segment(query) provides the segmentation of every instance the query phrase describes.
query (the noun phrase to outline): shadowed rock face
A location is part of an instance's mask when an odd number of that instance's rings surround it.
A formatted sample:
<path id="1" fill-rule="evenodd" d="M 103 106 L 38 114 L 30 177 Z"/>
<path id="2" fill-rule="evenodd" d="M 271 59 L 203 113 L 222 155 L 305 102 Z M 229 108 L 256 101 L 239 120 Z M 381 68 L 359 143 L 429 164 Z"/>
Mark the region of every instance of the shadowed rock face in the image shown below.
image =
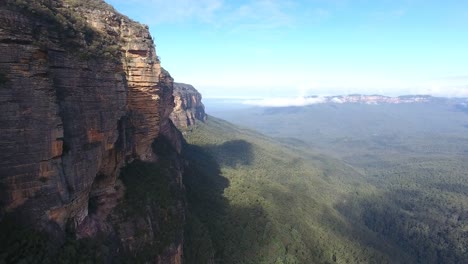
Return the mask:
<path id="1" fill-rule="evenodd" d="M 201 95 L 192 85 L 180 83 L 174 83 L 174 98 L 175 106 L 170 118 L 178 128 L 186 128 L 199 122 L 204 122 L 207 118 L 205 113 L 204 106 L 201 101 L 202 97 Z"/>
<path id="2" fill-rule="evenodd" d="M 151 147 L 155 139 L 163 134 L 180 152 L 181 136 L 168 117 L 174 108 L 173 91 L 173 80 L 168 73 L 162 69 L 147 27 L 137 23 L 118 13 L 101 1 L 96 0 L 80 6 L 68 0 L 52 1 L 46 4 L 33 4 L 26 7 L 9 0 L 0 3 L 0 185 L 2 189 L 0 218 L 3 213 L 16 212 L 22 215 L 22 220 L 39 228 L 46 228 L 51 225 L 63 230 L 67 224 L 84 231 L 83 236 L 93 235 L 85 225 L 105 226 L 104 221 L 122 194 L 117 192 L 115 187 L 120 168 L 127 162 L 136 159 L 155 162 L 158 158 Z M 98 200 L 100 205 L 91 222 L 88 207 L 90 199 Z M 178 244 L 171 247 L 178 248 L 179 256 L 181 251 Z"/>

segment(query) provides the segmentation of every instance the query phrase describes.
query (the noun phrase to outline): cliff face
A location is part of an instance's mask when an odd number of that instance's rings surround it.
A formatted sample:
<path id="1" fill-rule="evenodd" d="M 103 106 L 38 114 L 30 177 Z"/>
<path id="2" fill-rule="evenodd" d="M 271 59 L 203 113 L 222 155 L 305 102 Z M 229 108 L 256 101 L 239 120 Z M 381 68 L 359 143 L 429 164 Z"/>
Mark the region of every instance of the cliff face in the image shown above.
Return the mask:
<path id="1" fill-rule="evenodd" d="M 180 83 L 174 83 L 174 98 L 175 106 L 173 111 L 170 117 L 176 126 L 182 129 L 195 124 L 198 122 L 204 122 L 207 117 L 204 110 L 204 106 L 201 101 L 202 97 L 201 95 L 192 85 Z"/>
<path id="2" fill-rule="evenodd" d="M 169 119 L 174 105 L 172 92 L 173 81 L 169 74 L 161 68 L 148 28 L 120 15 L 100 0 L 74 1 L 70 0 L 25 2 L 8 0 L 0 3 L 0 195 L 1 206 L 0 219 L 5 213 L 14 214 L 17 219 L 41 229 L 63 233 L 66 227 L 76 231 L 78 237 L 92 236 L 99 232 L 117 232 L 118 236 L 122 234 L 115 226 L 124 225 L 125 220 L 109 222 L 107 218 L 124 194 L 117 178 L 122 167 L 133 160 L 156 162 L 160 159 L 157 154 L 158 145 L 154 140 L 162 137 L 173 146 L 176 160 L 180 152 L 182 139 L 180 134 Z M 181 182 L 182 166 L 175 166 L 171 180 L 183 192 Z M 173 250 L 174 256 L 163 255 L 177 264 L 181 258 L 181 249 Z M 177 209 L 183 214 L 182 198 Z M 180 242 L 170 246 L 176 248 L 182 246 Z M 91 213 L 89 206 L 91 202 L 94 206 Z"/>

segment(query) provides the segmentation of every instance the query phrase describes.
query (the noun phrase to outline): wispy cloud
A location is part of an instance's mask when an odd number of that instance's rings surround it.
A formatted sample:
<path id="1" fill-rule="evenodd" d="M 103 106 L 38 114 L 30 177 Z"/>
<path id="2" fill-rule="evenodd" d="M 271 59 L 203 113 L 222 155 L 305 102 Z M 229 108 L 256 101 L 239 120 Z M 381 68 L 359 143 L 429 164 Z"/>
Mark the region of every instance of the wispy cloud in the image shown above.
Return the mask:
<path id="1" fill-rule="evenodd" d="M 236 27 L 241 27 L 241 29 L 267 29 L 281 27 L 290 25 L 294 23 L 294 17 L 288 12 L 295 6 L 293 2 L 289 1 L 269 0 L 258 0 L 256 1 L 250 1 L 240 6 L 236 7 L 231 10 L 228 10 L 228 14 L 223 22 L 229 25 L 236 25 Z"/>
<path id="2" fill-rule="evenodd" d="M 315 8 L 312 13 L 315 18 L 319 20 L 322 20 L 330 17 L 330 15 L 331 15 L 329 10 L 322 8 Z"/>
<path id="3" fill-rule="evenodd" d="M 304 11 L 304 13 L 301 19 L 301 23 L 306 24 L 313 24 L 311 25 L 319 24 L 328 20 L 332 17 L 332 10 L 328 8 L 320 7 L 312 7 L 308 8 L 304 8 L 303 13 Z"/>
<path id="4" fill-rule="evenodd" d="M 447 85 L 433 84 L 426 87 L 425 87 L 412 90 L 414 95 L 415 94 L 427 94 L 435 96 L 448 97 L 468 97 L 468 85 Z"/>
<path id="5" fill-rule="evenodd" d="M 245 30 L 270 29 L 292 25 L 295 20 L 292 10 L 297 7 L 295 1 L 279 0 L 250 0 L 240 5 L 231 3 L 230 1 L 222 0 L 173 0 L 169 1 L 165 0 L 108 0 L 109 3 L 113 3 L 130 8 L 138 6 L 139 12 L 144 12 L 144 14 L 139 13 L 139 16 L 145 18 L 144 24 L 153 24 L 182 23 L 192 21 L 206 23 L 214 27 L 226 29 L 226 27 L 232 30 Z"/>
<path id="6" fill-rule="evenodd" d="M 449 76 L 445 76 L 440 79 L 447 80 L 460 81 L 464 81 L 468 82 L 468 75 L 453 75 Z"/>
<path id="7" fill-rule="evenodd" d="M 140 16 L 145 18 L 144 23 L 149 24 L 175 23 L 191 21 L 193 20 L 205 22 L 210 22 L 214 20 L 218 13 L 223 8 L 224 0 L 173 0 L 169 1 L 165 0 L 106 0 L 111 4 L 115 3 L 116 4 L 125 6 L 127 10 L 132 9 L 138 10 Z M 141 14 L 142 11 L 145 14 Z"/>
<path id="8" fill-rule="evenodd" d="M 303 106 L 316 104 L 325 103 L 326 102 L 326 98 L 322 97 L 300 97 L 292 98 L 285 97 L 281 98 L 272 98 L 257 100 L 247 100 L 243 102 L 244 104 L 257 106 L 268 107 L 278 107 L 299 106 Z"/>
<path id="9" fill-rule="evenodd" d="M 403 8 L 399 8 L 397 9 L 392 9 L 388 10 L 378 11 L 371 13 L 371 18 L 382 21 L 393 20 L 398 19 L 406 15 L 408 11 L 407 9 Z"/>
<path id="10" fill-rule="evenodd" d="M 418 91 L 425 91 L 429 94 L 437 96 L 462 97 L 468 97 L 468 75 L 458 74 L 452 75 L 447 75 L 437 78 L 431 79 L 424 83 L 424 85 L 420 87 Z"/>

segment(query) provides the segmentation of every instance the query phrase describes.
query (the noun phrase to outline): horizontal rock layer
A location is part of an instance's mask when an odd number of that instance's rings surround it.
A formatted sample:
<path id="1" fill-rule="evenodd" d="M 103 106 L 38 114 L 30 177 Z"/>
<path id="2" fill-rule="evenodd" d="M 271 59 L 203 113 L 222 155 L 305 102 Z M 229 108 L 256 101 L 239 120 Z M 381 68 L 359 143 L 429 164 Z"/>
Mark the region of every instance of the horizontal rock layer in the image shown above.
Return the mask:
<path id="1" fill-rule="evenodd" d="M 97 232 L 112 229 L 105 221 L 123 194 L 116 189 L 116 181 L 121 167 L 134 159 L 157 162 L 158 158 L 153 151 L 155 139 L 164 135 L 180 153 L 182 137 L 169 118 L 174 106 L 173 93 L 173 81 L 168 72 L 162 69 L 147 27 L 137 23 L 118 13 L 102 1 L 98 0 L 80 2 L 68 0 L 50 1 L 40 1 L 24 4 L 20 1 L 7 0 L 0 4 L 0 216 L 6 213 L 15 213 L 25 222 L 41 229 L 65 230 L 69 225 L 75 228 L 81 237 L 92 236 Z M 181 257 L 181 241 L 171 246 L 174 257 L 166 255 L 161 259 L 172 259 L 176 264 Z M 93 214 L 87 209 L 91 200 L 98 201 L 99 208 Z M 178 171 L 174 180 L 181 183 L 182 172 Z"/>

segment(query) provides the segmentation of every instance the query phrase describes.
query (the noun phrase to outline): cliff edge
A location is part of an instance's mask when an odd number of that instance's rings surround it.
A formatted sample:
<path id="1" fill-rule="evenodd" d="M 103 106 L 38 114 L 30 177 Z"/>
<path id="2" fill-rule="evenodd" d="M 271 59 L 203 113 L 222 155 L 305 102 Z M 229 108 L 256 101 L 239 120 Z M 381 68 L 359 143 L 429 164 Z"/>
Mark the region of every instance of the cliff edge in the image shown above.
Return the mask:
<path id="1" fill-rule="evenodd" d="M 179 156 L 183 139 L 169 117 L 174 107 L 173 92 L 173 78 L 161 67 L 152 38 L 147 27 L 131 20 L 100 0 L 75 1 L 71 0 L 39 1 L 8 0 L 0 2 L 0 220 L 11 218 L 16 222 L 53 235 L 61 242 L 67 232 L 78 238 L 95 237 L 99 234 L 115 237 L 118 245 L 114 247 L 117 253 L 121 247 L 133 257 L 137 256 L 136 252 L 144 246 L 157 244 L 162 249 L 149 257 L 158 263 L 180 263 L 182 256 L 183 231 L 172 232 L 171 239 L 162 242 L 161 235 L 164 231 L 164 219 L 177 218 L 182 226 L 184 219 L 184 198 L 180 195 L 171 196 L 175 201 L 162 208 L 156 200 L 144 206 L 148 210 L 129 215 L 128 208 L 113 209 L 129 201 L 125 177 L 119 181 L 120 170 L 134 161 L 160 166 L 167 165 L 162 170 L 170 193 L 183 193 L 182 166 Z M 143 239 L 137 236 L 137 232 L 149 232 Z"/>

